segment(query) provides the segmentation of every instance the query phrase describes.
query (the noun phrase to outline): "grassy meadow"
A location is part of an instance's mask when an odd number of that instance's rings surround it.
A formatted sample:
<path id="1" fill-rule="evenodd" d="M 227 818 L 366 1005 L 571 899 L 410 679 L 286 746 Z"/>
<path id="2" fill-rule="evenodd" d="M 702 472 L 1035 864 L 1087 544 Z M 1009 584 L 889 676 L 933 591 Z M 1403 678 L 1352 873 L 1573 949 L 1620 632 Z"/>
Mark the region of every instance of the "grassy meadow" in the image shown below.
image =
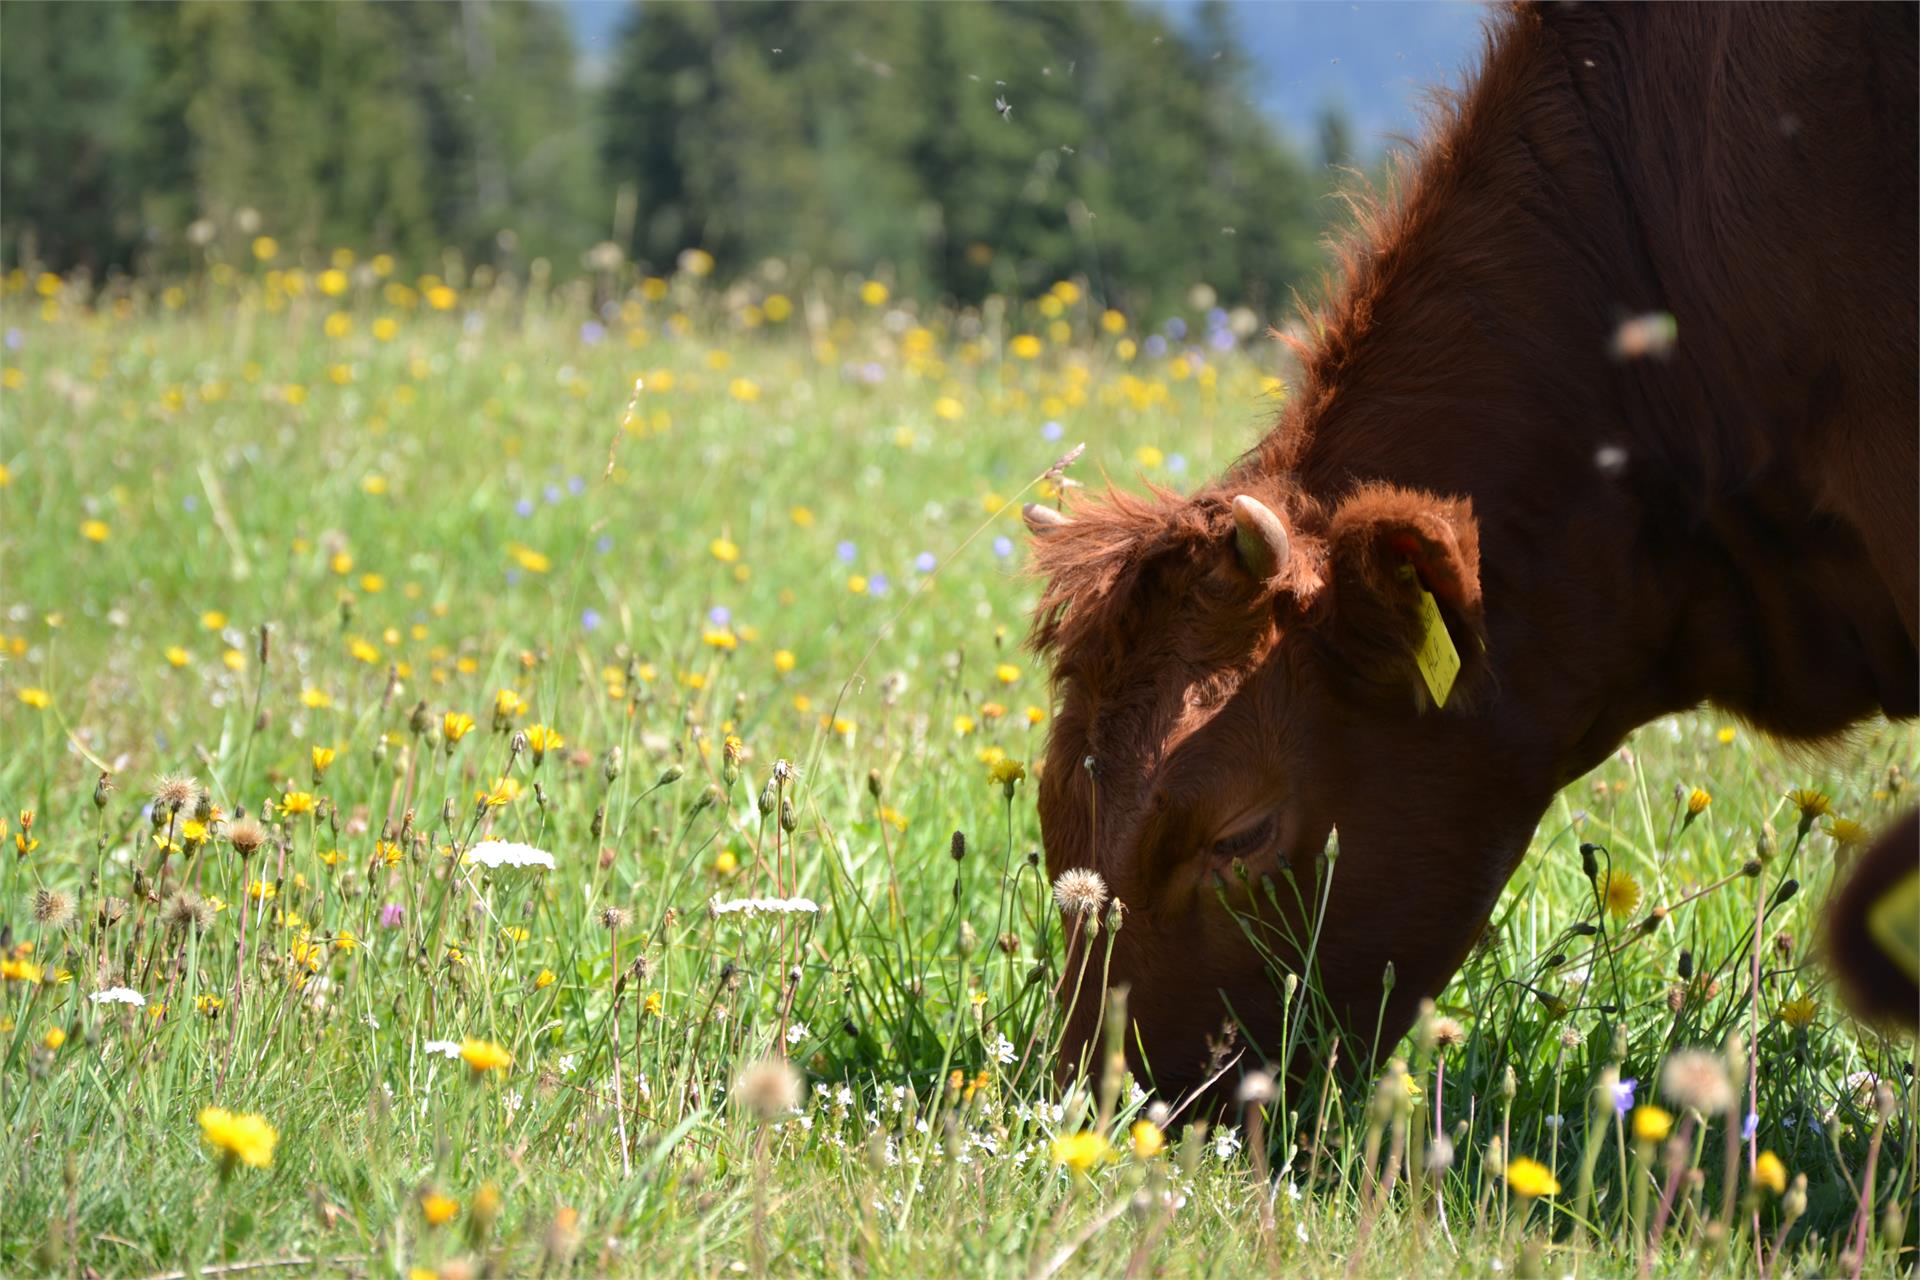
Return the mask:
<path id="1" fill-rule="evenodd" d="M 1130 1079 L 1058 1096 L 1047 1070 L 1064 930 L 1041 865 L 1031 780 L 1052 712 L 1045 672 L 1020 647 L 1032 599 L 1018 509 L 1076 441 L 1081 482 L 1192 487 L 1256 439 L 1285 395 L 1286 366 L 1259 318 L 1193 298 L 1180 323 L 1146 330 L 1069 283 L 970 313 L 932 312 L 891 297 L 885 280 L 825 280 L 774 264 L 728 288 L 695 253 L 663 280 L 610 263 L 581 281 L 461 271 L 402 281 L 382 257 L 305 262 L 267 241 L 192 280 L 103 286 L 16 271 L 0 308 L 0 840 L 1 1274 L 76 1275 L 1344 1275 L 1907 1274 L 1914 1264 L 1914 1050 L 1851 1022 L 1816 960 L 1820 909 L 1836 864 L 1906 804 L 1920 735 L 1871 725 L 1825 753 L 1787 752 L 1708 712 L 1654 724 L 1557 802 L 1472 960 L 1377 1079 L 1278 1083 L 1213 1127 L 1162 1121 Z"/>

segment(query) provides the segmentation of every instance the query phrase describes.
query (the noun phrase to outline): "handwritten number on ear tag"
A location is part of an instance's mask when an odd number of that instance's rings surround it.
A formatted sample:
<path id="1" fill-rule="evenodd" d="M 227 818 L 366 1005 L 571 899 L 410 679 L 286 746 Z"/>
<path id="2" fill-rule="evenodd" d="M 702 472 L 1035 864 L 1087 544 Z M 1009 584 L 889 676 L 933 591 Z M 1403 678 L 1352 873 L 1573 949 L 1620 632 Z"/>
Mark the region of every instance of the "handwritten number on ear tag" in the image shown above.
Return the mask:
<path id="1" fill-rule="evenodd" d="M 1418 587 L 1422 635 L 1414 656 L 1416 664 L 1437 707 L 1444 707 L 1460 670 L 1461 660 L 1433 596 L 1419 580 L 1412 564 L 1401 565 L 1398 576 Z"/>

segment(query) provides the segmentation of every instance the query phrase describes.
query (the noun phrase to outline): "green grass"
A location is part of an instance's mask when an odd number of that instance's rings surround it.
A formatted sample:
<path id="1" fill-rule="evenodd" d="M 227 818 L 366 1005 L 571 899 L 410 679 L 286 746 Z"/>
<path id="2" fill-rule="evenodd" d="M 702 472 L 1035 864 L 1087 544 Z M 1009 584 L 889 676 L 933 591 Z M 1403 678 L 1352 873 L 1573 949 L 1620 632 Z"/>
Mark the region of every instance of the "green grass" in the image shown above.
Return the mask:
<path id="1" fill-rule="evenodd" d="M 1587 1100 L 1612 1077 L 1636 1077 L 1647 1103 L 1665 1053 L 1757 1029 L 1757 1147 L 1807 1179 L 1797 1218 L 1740 1170 L 1723 1229 L 1724 1120 L 1691 1132 L 1675 1209 L 1649 1262 L 1660 1274 L 1748 1273 L 1787 1224 L 1784 1267 L 1889 1274 L 1912 1266 L 1915 1172 L 1912 1050 L 1850 1023 L 1812 954 L 1838 842 L 1785 798 L 1807 786 L 1871 829 L 1897 810 L 1920 743 L 1912 729 L 1870 725 L 1824 756 L 1789 755 L 1707 713 L 1657 723 L 1555 803 L 1473 959 L 1438 1003 L 1465 1031 L 1444 1064 L 1414 1036 L 1398 1050 L 1415 1083 L 1316 1082 L 1223 1132 L 1188 1128 L 1150 1160 L 1124 1150 L 1142 1104 L 1125 1083 L 1059 1099 L 1046 1076 L 1062 930 L 1048 903 L 1029 779 L 1005 799 L 987 763 L 1038 758 L 1050 707 L 1045 675 L 1018 649 L 1035 586 L 1023 576 L 1017 501 L 1070 443 L 1089 441 L 1078 475 L 1191 486 L 1249 444 L 1272 416 L 1279 356 L 1258 339 L 1197 364 L 1141 351 L 1080 300 L 918 316 L 860 302 L 854 283 L 795 286 L 789 319 L 764 321 L 765 284 L 731 296 L 690 277 L 611 309 L 604 338 L 587 342 L 588 289 L 463 280 L 457 306 L 439 312 L 352 267 L 329 298 L 317 277 L 218 272 L 175 292 L 14 278 L 7 287 L 0 434 L 0 797 L 9 821 L 0 890 L 16 979 L 2 983 L 0 1272 L 129 1275 L 297 1259 L 293 1271 L 577 1273 L 1186 1274 L 1633 1274 L 1667 1168 Z M 181 819 L 149 817 L 157 777 L 191 774 L 225 815 L 266 815 L 274 838 L 244 866 L 218 827 L 206 847 L 160 858 Z M 805 1075 L 805 1111 L 765 1125 L 729 1095 L 744 1067 L 783 1048 Z M 208 1104 L 265 1116 L 279 1133 L 270 1166 L 222 1168 L 195 1119 Z M 552 851 L 555 870 L 448 868 L 483 831 Z M 1579 845 L 1595 841 L 1644 898 L 1617 920 L 1598 911 Z M 1053 1138 L 1097 1128 L 1119 1153 L 1081 1177 L 1053 1163 Z M 473 1036 L 505 1046 L 513 1064 L 481 1078 L 424 1046 Z M 817 916 L 711 916 L 708 902 L 770 893 L 813 898 Z M 1564 1191 L 1529 1203 L 1506 1189 L 1502 1152 L 1550 1165 Z M 182 883 L 222 902 L 210 925 L 170 929 Z M 1746 981 L 1756 908 L 1798 883 L 1764 918 L 1759 999 Z M 1850 1234 L 1871 1152 L 1869 1251 L 1856 1259 Z M 76 903 L 70 925 L 35 922 L 39 889 Z M 540 759 L 511 742 L 538 724 L 565 737 Z M 1892 1082 L 1893 1117 L 1879 1121 L 1861 1071 Z M 86 999 L 115 983 L 146 994 L 143 1011 Z M 1740 875 L 1768 821 L 1778 844 L 1756 878 Z M 1453 1162 L 1429 1163 L 1437 1095 Z M 1037 360 L 1007 354 L 1015 333 L 1048 337 Z M 427 1193 L 458 1202 L 452 1222 L 427 1225 Z M 519 794 L 493 810 L 475 803 L 503 777 Z M 442 740 L 448 711 L 478 722 L 457 744 Z M 1713 800 L 1689 822 L 1683 793 L 1698 786 Z M 780 758 L 799 772 L 759 800 Z M 503 688 L 527 705 L 495 716 Z"/>

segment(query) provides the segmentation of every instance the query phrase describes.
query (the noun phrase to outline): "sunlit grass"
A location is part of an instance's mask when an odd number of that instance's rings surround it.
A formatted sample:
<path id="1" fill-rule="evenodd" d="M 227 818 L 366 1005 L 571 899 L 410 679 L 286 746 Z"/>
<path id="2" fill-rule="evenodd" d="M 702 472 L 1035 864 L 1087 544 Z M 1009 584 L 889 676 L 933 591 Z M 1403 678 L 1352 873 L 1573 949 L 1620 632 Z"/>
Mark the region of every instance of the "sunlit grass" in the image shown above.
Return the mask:
<path id="1" fill-rule="evenodd" d="M 1184 487 L 1224 465 L 1270 420 L 1285 371 L 1257 316 L 1190 314 L 1178 336 L 1099 309 L 1071 282 L 979 313 L 914 312 L 875 281 L 767 278 L 722 291 L 693 259 L 671 280 L 394 279 L 377 259 L 297 273 L 269 243 L 248 264 L 169 286 L 10 280 L 0 367 L 0 705 L 6 938 L 0 1106 L 11 1140 L 0 1212 L 0 1270 L 126 1274 L 274 1258 L 376 1274 L 536 1271 L 1075 1274 L 1432 1274 L 1753 1271 L 1782 1257 L 1822 1273 L 1909 1267 L 1915 1168 L 1911 1050 L 1852 1025 L 1811 955 L 1833 866 L 1904 803 L 1915 733 L 1876 725 L 1821 758 L 1785 755 L 1710 714 L 1659 722 L 1554 805 L 1480 949 L 1378 1080 L 1279 1082 L 1216 1127 L 1160 1130 L 1127 1080 L 1058 1098 L 1048 1075 L 1064 931 L 1038 858 L 1031 784 L 1051 708 L 1044 673 L 1018 648 L 1031 598 L 1015 509 L 1072 443 L 1090 444 L 1073 475 Z M 1734 1102 L 1661 1089 L 1662 1060 L 1691 1047 Z"/>

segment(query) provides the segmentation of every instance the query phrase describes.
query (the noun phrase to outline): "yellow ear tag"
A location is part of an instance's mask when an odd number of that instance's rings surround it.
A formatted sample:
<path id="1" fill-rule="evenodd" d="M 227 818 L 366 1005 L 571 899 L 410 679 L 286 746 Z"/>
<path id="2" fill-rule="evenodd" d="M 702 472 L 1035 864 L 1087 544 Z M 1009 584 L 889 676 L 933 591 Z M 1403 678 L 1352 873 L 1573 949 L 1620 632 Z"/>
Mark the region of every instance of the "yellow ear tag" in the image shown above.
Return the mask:
<path id="1" fill-rule="evenodd" d="M 1417 666 L 1437 706 L 1444 707 L 1461 668 L 1461 660 L 1432 594 L 1420 582 L 1411 564 L 1401 566 L 1399 576 L 1414 583 L 1419 590 L 1422 637 L 1414 655 Z"/>
<path id="2" fill-rule="evenodd" d="M 1920 870 L 1909 873 L 1881 896 L 1867 913 L 1867 930 L 1884 954 L 1912 980 L 1920 981 Z"/>

